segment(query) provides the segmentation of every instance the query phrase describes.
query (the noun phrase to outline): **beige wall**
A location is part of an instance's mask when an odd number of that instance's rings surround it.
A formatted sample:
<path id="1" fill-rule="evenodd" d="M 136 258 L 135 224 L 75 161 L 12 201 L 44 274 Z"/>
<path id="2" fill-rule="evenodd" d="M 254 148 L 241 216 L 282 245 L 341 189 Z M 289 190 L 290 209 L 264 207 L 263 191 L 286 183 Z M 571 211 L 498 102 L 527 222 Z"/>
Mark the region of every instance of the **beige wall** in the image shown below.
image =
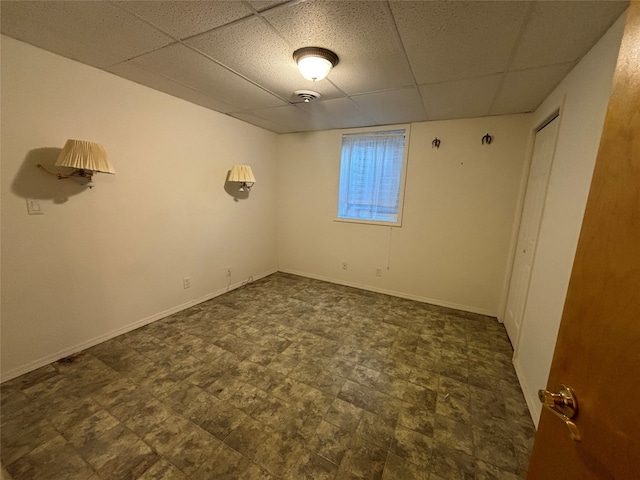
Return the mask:
<path id="1" fill-rule="evenodd" d="M 392 228 L 335 222 L 341 130 L 279 136 L 2 36 L 1 248 L 2 252 L 2 381 L 227 290 L 226 266 L 233 268 L 231 287 L 279 269 L 337 282 L 493 315 L 499 314 L 506 292 L 509 265 L 533 129 L 553 110 L 563 105 L 559 136 L 520 341 L 514 362 L 535 421 L 540 413 L 535 392 L 546 383 L 601 130 L 622 29 L 619 21 L 534 114 L 412 124 L 403 228 Z M 51 164 L 67 138 L 89 139 L 106 145 L 118 175 L 97 175 L 95 189 L 88 191 L 69 181 L 59 181 L 34 167 L 36 163 Z M 251 163 L 259 181 L 248 199 L 236 202 L 222 189 L 227 172 L 234 163 Z M 28 217 L 25 198 L 39 199 L 45 215 Z M 487 131 L 496 137 L 491 147 L 480 146 L 480 139 Z M 192 289 L 182 289 L 182 277 L 191 276 Z M 440 150 L 430 148 L 435 136 L 443 140 Z M 383 269 L 383 277 L 374 276 L 377 268 Z"/>
<path id="2" fill-rule="evenodd" d="M 2 379 L 7 379 L 226 290 L 226 266 L 232 267 L 232 285 L 276 271 L 276 147 L 277 135 L 14 40 L 2 36 L 2 358 Z M 70 180 L 59 181 L 35 167 L 36 163 L 52 164 L 68 137 L 103 143 L 117 172 L 115 176 L 98 174 L 92 191 L 81 187 Z M 224 190 L 226 174 L 234 163 L 251 164 L 258 181 L 249 198 L 236 201 Z M 28 216 L 25 197 L 39 199 L 44 215 Z M 183 290 L 182 278 L 189 275 L 193 287 Z"/>
<path id="3" fill-rule="evenodd" d="M 279 142 L 278 259 L 281 270 L 467 310 L 496 315 L 502 292 L 513 228 L 530 131 L 529 115 L 496 117 L 417 123 L 412 123 L 402 228 L 336 222 L 341 140 L 342 130 L 280 135 Z M 490 132 L 495 137 L 491 146 L 481 145 L 481 137 Z M 442 140 L 440 149 L 433 149 L 431 143 L 436 136 Z M 348 270 L 341 269 L 341 261 L 348 261 Z M 383 269 L 382 277 L 375 276 L 378 268 Z"/>
<path id="4" fill-rule="evenodd" d="M 549 372 L 581 226 L 605 115 L 624 24 L 621 17 L 536 111 L 532 118 L 532 129 L 556 109 L 562 106 L 558 138 L 531 276 L 531 280 L 521 332 L 514 358 L 514 364 L 536 426 L 541 409 L 537 396 L 538 389 L 545 388 Z"/>

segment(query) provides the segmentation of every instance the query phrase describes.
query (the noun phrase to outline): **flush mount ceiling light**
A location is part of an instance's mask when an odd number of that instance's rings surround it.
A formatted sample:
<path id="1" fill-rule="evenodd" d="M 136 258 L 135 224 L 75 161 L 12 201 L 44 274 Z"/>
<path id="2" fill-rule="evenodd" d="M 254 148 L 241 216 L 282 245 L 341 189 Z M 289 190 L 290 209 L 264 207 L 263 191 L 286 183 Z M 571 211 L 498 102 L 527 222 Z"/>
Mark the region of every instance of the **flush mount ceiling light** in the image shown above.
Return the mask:
<path id="1" fill-rule="evenodd" d="M 293 52 L 293 57 L 296 62 L 303 77 L 314 82 L 325 78 L 333 67 L 337 65 L 339 60 L 338 56 L 333 51 L 318 47 L 304 47 Z"/>

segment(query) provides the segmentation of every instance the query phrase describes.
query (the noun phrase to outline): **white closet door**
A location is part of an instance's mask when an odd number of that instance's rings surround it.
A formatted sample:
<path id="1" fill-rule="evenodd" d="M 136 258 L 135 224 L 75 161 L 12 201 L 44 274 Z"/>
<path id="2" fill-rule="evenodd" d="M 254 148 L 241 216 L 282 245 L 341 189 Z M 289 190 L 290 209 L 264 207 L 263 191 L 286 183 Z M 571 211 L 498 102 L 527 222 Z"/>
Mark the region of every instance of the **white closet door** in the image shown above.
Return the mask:
<path id="1" fill-rule="evenodd" d="M 504 324 L 514 349 L 516 349 L 523 318 L 526 301 L 529 288 L 531 271 L 535 255 L 535 250 L 542 217 L 547 189 L 556 142 L 559 120 L 557 116 L 536 132 L 534 148 L 526 191 L 515 257 L 511 277 L 504 318 Z"/>

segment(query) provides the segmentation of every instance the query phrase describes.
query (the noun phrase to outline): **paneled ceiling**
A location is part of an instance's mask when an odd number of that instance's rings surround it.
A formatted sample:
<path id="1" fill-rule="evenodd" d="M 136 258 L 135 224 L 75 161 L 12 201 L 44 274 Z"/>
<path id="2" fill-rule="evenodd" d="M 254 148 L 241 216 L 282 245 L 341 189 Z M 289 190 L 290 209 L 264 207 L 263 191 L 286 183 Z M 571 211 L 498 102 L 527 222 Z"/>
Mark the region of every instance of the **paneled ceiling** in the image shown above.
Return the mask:
<path id="1" fill-rule="evenodd" d="M 529 112 L 534 110 L 624 11 L 628 1 L 348 1 L 344 0 L 152 1 L 1 1 L 1 33 L 14 38 L 261 127 L 280 133 Z M 302 78 L 292 57 L 294 49 L 315 45 L 333 50 L 341 60 L 325 80 L 314 82 Z M 321 99 L 306 104 L 292 94 L 297 90 L 311 90 L 320 93 Z"/>

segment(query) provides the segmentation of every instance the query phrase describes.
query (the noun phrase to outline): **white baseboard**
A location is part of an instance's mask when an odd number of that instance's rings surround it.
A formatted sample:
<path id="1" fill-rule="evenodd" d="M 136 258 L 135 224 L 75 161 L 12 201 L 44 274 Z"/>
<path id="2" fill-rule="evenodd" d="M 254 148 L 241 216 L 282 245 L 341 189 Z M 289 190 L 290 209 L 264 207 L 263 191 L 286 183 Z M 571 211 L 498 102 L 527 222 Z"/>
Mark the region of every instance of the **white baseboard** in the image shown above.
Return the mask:
<path id="1" fill-rule="evenodd" d="M 373 286 L 360 284 L 323 276 L 282 268 L 278 271 L 285 273 L 311 278 L 337 284 L 388 295 L 444 307 L 495 317 L 496 317 L 496 312 L 469 306 L 439 300 L 381 288 Z"/>
<path id="2" fill-rule="evenodd" d="M 1 383 L 44 366 L 56 361 L 84 350 L 128 332 L 221 295 L 244 285 L 247 281 L 242 281 L 206 295 L 131 323 L 125 326 L 65 349 L 3 373 L 0 379 Z M 373 286 L 360 284 L 289 269 L 273 269 L 253 277 L 254 281 L 280 271 L 282 272 L 342 285 L 430 304 L 479 314 L 496 317 L 496 312 L 478 308 L 405 293 Z M 525 393 L 525 398 L 529 401 Z"/>
<path id="3" fill-rule="evenodd" d="M 43 357 L 33 361 L 23 366 L 18 367 L 7 372 L 3 372 L 1 377 L 0 382 L 4 382 L 79 352 L 128 332 L 186 309 L 198 304 L 214 298 L 240 287 L 246 284 L 246 280 L 234 284 L 199 298 L 190 301 L 139 320 L 112 331 L 62 350 L 54 354 Z M 254 281 L 277 272 L 277 268 L 252 277 Z"/>

